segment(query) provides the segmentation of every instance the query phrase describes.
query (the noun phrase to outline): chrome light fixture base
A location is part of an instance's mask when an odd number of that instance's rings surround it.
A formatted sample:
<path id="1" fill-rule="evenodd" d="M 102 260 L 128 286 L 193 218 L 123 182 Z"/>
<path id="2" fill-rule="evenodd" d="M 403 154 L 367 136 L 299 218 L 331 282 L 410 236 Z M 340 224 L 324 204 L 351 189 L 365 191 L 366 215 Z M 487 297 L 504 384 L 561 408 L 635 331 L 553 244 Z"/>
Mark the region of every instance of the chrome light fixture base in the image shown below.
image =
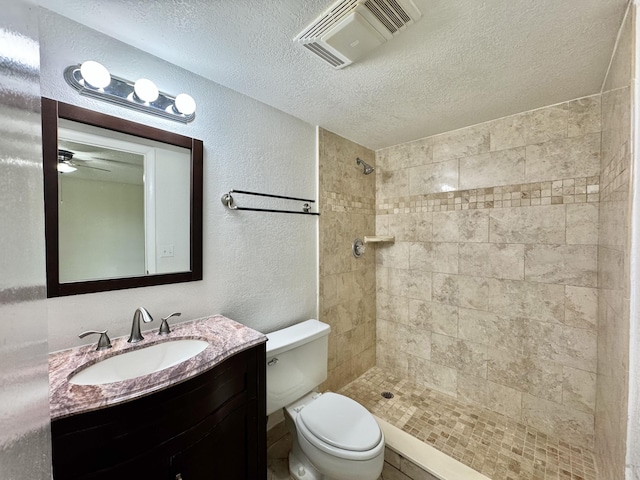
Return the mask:
<path id="1" fill-rule="evenodd" d="M 64 72 L 64 77 L 68 84 L 78 91 L 82 95 L 97 99 L 121 106 L 183 123 L 189 123 L 195 119 L 195 112 L 188 115 L 181 113 L 175 109 L 175 97 L 159 91 L 158 98 L 152 102 L 141 102 L 134 93 L 134 82 L 112 75 L 110 84 L 103 88 L 94 88 L 85 81 L 80 71 L 81 65 L 73 65 L 66 68 Z"/>

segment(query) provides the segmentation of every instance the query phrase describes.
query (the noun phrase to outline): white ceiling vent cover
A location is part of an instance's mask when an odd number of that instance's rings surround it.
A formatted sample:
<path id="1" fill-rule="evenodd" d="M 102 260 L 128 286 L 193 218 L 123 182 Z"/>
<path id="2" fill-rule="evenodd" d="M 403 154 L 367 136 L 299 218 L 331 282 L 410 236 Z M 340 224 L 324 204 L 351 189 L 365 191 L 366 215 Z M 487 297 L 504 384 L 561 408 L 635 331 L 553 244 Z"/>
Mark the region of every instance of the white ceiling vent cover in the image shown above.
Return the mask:
<path id="1" fill-rule="evenodd" d="M 335 68 L 339 69 L 349 65 L 376 47 L 391 39 L 423 16 L 411 0 L 340 0 L 328 9 L 298 35 L 294 40 Z"/>

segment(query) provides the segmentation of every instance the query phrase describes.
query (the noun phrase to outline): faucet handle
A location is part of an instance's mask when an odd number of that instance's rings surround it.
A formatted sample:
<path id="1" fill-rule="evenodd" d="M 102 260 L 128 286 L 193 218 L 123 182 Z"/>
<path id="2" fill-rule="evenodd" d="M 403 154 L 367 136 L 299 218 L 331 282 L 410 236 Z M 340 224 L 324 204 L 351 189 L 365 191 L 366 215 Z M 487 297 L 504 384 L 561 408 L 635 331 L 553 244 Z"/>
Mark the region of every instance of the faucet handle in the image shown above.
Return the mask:
<path id="1" fill-rule="evenodd" d="M 174 312 L 165 317 L 162 318 L 162 321 L 158 334 L 163 335 L 168 335 L 171 331 L 168 324 L 167 320 L 172 317 L 176 316 L 177 317 L 181 316 L 181 312 Z"/>
<path id="2" fill-rule="evenodd" d="M 107 334 L 108 330 L 102 331 L 86 331 L 78 335 L 80 339 L 88 335 L 93 334 L 99 334 L 100 336 L 98 341 L 96 350 L 98 351 L 107 349 L 112 347 L 110 339 Z"/>

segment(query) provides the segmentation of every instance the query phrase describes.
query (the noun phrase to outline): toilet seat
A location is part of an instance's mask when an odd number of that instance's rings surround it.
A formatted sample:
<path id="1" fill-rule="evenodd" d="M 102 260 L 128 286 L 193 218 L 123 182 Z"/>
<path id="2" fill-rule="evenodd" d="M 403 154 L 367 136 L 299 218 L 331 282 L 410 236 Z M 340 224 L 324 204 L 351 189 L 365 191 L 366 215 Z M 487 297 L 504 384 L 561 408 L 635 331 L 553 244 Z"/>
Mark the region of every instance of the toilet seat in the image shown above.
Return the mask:
<path id="1" fill-rule="evenodd" d="M 384 445 L 384 439 L 379 426 L 371 414 L 360 404 L 349 398 L 335 393 L 327 393 L 318 397 L 303 408 L 299 410 L 295 420 L 298 431 L 312 445 L 328 454 L 341 458 L 351 460 L 368 460 L 379 454 Z"/>

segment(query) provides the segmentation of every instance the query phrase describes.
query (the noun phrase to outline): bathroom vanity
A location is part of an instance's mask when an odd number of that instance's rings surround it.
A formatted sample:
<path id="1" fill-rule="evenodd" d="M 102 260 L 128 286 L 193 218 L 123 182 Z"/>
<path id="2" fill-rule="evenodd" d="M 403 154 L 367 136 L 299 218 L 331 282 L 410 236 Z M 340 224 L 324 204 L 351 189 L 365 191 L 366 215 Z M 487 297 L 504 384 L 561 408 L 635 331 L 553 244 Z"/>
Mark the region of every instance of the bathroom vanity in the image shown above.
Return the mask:
<path id="1" fill-rule="evenodd" d="M 220 315 L 176 325 L 169 336 L 157 336 L 157 331 L 145 332 L 145 339 L 134 345 L 128 344 L 125 337 L 114 339 L 112 349 L 95 352 L 95 344 L 50 354 L 53 466 L 54 480 L 79 479 L 130 479 L 205 480 L 266 479 L 265 336 Z M 187 338 L 205 340 L 211 344 L 197 355 L 172 367 L 125 381 L 94 385 L 77 385 L 69 381 L 78 371 L 107 357 L 121 354 L 161 342 Z"/>

